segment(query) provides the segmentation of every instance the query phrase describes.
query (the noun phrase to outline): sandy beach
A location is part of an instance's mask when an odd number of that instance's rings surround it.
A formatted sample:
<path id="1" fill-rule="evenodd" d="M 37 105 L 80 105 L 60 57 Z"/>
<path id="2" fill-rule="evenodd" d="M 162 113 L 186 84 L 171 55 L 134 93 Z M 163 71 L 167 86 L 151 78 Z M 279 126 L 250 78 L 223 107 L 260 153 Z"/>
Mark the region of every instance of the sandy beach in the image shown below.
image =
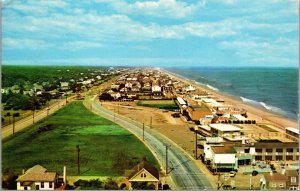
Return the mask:
<path id="1" fill-rule="evenodd" d="M 276 127 L 278 128 L 276 129 L 282 132 L 285 131 L 286 126 L 287 127 L 292 127 L 299 128 L 299 122 L 293 120 L 286 117 L 275 114 L 265 109 L 257 108 L 251 105 L 249 105 L 238 99 L 232 96 L 223 94 L 222 92 L 215 91 L 207 87 L 200 84 L 196 84 L 194 80 L 188 80 L 184 79 L 178 75 L 173 73 L 166 70 L 162 70 L 162 72 L 166 73 L 176 80 L 181 81 L 185 83 L 193 85 L 196 89 L 203 90 L 219 98 L 220 99 L 224 100 L 227 105 L 232 105 L 241 108 L 245 109 L 247 112 L 248 118 L 256 120 L 259 123 L 267 123 L 271 124 Z"/>

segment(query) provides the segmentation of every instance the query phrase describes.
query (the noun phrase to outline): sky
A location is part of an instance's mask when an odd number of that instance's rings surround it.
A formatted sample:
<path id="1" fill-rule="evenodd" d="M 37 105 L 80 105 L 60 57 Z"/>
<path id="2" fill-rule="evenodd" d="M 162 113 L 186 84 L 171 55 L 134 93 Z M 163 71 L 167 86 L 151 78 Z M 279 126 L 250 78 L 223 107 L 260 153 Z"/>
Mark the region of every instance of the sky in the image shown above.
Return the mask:
<path id="1" fill-rule="evenodd" d="M 298 67 L 299 27 L 298 29 L 299 0 L 184 0 L 141 0 L 137 1 L 129 0 L 2 0 L 2 64 L 33 65 L 97 65 L 120 66 L 214 66 L 250 67 L 254 66 L 269 67 Z"/>

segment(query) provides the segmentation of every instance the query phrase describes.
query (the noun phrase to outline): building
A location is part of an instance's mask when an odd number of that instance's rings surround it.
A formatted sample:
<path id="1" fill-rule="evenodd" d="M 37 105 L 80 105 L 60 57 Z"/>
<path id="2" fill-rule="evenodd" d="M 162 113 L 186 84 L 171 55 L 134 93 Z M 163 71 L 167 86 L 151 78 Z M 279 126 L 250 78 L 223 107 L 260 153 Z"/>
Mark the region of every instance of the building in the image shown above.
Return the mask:
<path id="1" fill-rule="evenodd" d="M 31 168 L 18 177 L 17 182 L 17 190 L 54 190 L 57 185 L 58 181 L 58 176 L 56 172 L 48 172 L 47 169 L 40 165 L 36 165 Z"/>
<path id="2" fill-rule="evenodd" d="M 134 184 L 134 182 L 146 182 L 152 184 L 154 184 L 156 190 L 158 189 L 159 175 L 159 171 L 151 164 L 145 160 L 140 163 L 136 165 L 133 169 L 125 171 L 126 181 L 127 179 L 126 183 L 129 189 L 132 189 L 132 184 Z"/>
<path id="3" fill-rule="evenodd" d="M 287 187 L 288 177 L 282 174 L 278 173 L 272 173 L 272 172 L 269 174 L 263 174 L 263 175 L 260 180 L 260 189 L 263 190 L 270 189 L 283 190 L 287 189 Z"/>
<path id="4" fill-rule="evenodd" d="M 198 121 L 202 118 L 208 115 L 212 115 L 212 111 L 210 109 L 203 105 L 204 106 L 196 105 L 189 105 L 187 109 L 187 113 L 189 117 L 192 121 Z"/>
<path id="5" fill-rule="evenodd" d="M 232 146 L 226 146 L 226 145 L 221 147 L 219 146 L 212 146 L 211 149 L 212 157 L 210 160 L 212 170 L 217 172 L 222 171 L 229 171 L 233 170 L 237 168 L 236 165 L 235 153 L 236 153 Z"/>
<path id="6" fill-rule="evenodd" d="M 240 128 L 233 125 L 227 124 L 210 124 L 212 136 L 218 136 L 222 137 L 227 138 L 241 137 L 241 130 Z"/>
<path id="7" fill-rule="evenodd" d="M 283 142 L 277 139 L 259 139 L 254 143 L 255 151 L 255 160 L 260 161 L 267 161 L 265 160 L 274 161 L 279 161 L 283 160 L 284 161 L 295 160 L 299 161 L 299 146 L 297 142 Z"/>
<path id="8" fill-rule="evenodd" d="M 288 178 L 287 185 L 287 189 L 292 190 L 299 190 L 299 169 L 295 170 L 285 170 L 285 174 Z"/>

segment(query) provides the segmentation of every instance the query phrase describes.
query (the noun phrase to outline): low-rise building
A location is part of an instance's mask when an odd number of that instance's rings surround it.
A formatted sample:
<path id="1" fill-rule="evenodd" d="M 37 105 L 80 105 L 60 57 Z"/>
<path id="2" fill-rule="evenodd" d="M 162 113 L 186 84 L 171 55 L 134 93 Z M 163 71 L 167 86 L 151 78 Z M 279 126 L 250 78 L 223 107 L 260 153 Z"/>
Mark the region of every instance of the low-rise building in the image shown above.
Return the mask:
<path id="1" fill-rule="evenodd" d="M 212 111 L 204 105 L 200 106 L 201 105 L 191 105 L 187 107 L 187 111 L 189 118 L 193 121 L 198 121 L 202 118 L 208 115 L 212 115 Z"/>
<path id="2" fill-rule="evenodd" d="M 17 190 L 54 190 L 58 182 L 58 176 L 56 172 L 48 172 L 47 169 L 40 165 L 35 165 L 35 166 L 29 169 L 23 174 L 18 177 L 17 182 Z"/>
<path id="3" fill-rule="evenodd" d="M 260 180 L 260 189 L 263 190 L 268 190 L 266 189 L 275 190 L 283 190 L 287 189 L 287 187 L 288 177 L 282 174 L 278 173 L 272 173 L 272 172 L 269 174 L 263 174 L 263 175 Z"/>

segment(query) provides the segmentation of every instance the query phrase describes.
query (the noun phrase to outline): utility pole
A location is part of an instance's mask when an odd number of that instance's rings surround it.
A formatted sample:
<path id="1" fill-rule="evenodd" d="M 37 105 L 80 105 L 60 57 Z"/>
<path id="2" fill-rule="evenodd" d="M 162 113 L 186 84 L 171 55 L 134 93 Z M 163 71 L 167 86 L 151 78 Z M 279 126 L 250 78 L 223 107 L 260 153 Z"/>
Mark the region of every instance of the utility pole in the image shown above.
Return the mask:
<path id="1" fill-rule="evenodd" d="M 78 170 L 77 174 L 80 175 L 80 150 L 79 145 L 75 146 L 77 147 L 77 160 L 78 166 Z"/>
<path id="2" fill-rule="evenodd" d="M 197 131 L 195 131 L 195 157 L 196 161 L 198 157 L 198 151 L 197 153 L 198 149 L 198 144 Z"/>
<path id="3" fill-rule="evenodd" d="M 168 147 L 170 147 L 170 145 L 165 144 L 166 150 L 166 173 L 168 176 L 169 171 L 168 173 Z"/>
<path id="4" fill-rule="evenodd" d="M 115 108 L 114 110 L 114 122 L 115 120 Z"/>
<path id="5" fill-rule="evenodd" d="M 118 113 L 119 115 L 119 110 L 120 104 L 118 102 Z"/>
<path id="6" fill-rule="evenodd" d="M 32 115 L 33 119 L 33 125 L 35 122 L 35 118 L 34 120 L 35 116 L 35 105 L 33 111 L 33 117 Z"/>
<path id="7" fill-rule="evenodd" d="M 144 137 L 144 130 L 145 126 L 144 128 L 144 122 L 143 124 L 143 142 L 145 140 Z"/>
<path id="8" fill-rule="evenodd" d="M 15 132 L 15 117 L 13 113 L 13 135 Z"/>
<path id="9" fill-rule="evenodd" d="M 150 128 L 152 128 L 152 116 L 150 116 Z"/>

